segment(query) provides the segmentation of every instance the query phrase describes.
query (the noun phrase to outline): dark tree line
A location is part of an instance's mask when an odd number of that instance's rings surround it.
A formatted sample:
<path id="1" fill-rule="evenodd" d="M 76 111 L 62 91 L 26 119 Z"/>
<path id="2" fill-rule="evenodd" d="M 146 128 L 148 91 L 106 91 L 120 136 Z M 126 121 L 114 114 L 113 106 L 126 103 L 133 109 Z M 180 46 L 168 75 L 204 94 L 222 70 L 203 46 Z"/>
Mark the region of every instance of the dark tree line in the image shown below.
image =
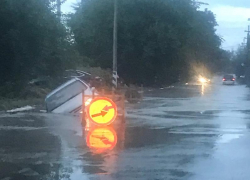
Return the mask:
<path id="1" fill-rule="evenodd" d="M 194 62 L 201 62 L 212 71 L 218 71 L 225 57 L 226 52 L 220 49 L 221 39 L 216 34 L 215 28 L 217 25 L 214 14 L 210 11 L 199 11 L 196 3 L 190 0 L 119 0 L 118 27 L 118 72 L 128 83 L 141 83 L 145 85 L 149 85 L 153 83 L 173 83 L 179 78 L 186 79 L 190 73 L 190 65 Z M 76 13 L 72 15 L 69 24 L 74 33 L 78 49 L 82 56 L 86 56 L 92 60 L 92 65 L 104 68 L 111 68 L 112 58 L 113 0 L 86 0 L 76 8 Z"/>
<path id="2" fill-rule="evenodd" d="M 19 94 L 21 90 L 27 88 L 27 83 L 32 79 L 43 76 L 50 77 L 55 77 L 59 76 L 63 69 L 67 66 L 71 66 L 75 58 L 75 49 L 67 40 L 67 32 L 64 26 L 56 15 L 52 0 L 0 0 L 0 50 L 0 81 L 1 87 L 0 92 L 2 97 L 11 92 L 14 96 Z"/>
<path id="3" fill-rule="evenodd" d="M 111 70 L 112 65 L 113 11 L 113 0 L 84 0 L 75 7 L 76 12 L 67 17 L 67 25 L 61 21 L 56 12 L 56 0 L 0 0 L 0 84 L 0 95 L 4 96 L 10 92 L 17 95 L 27 87 L 27 83 L 32 79 L 40 77 L 47 77 L 54 79 L 61 76 L 65 69 L 76 68 L 82 64 Z M 132 83 L 148 85 L 157 84 L 169 84 L 175 82 L 179 79 L 186 79 L 191 75 L 190 71 L 192 62 L 198 62 L 203 64 L 212 71 L 219 71 L 222 67 L 223 62 L 228 61 L 227 52 L 220 49 L 221 39 L 215 33 L 217 24 L 214 14 L 210 11 L 200 11 L 197 4 L 191 0 L 118 0 L 119 11 L 118 16 L 118 74 L 128 83 Z"/>
<path id="4" fill-rule="evenodd" d="M 232 66 L 233 64 L 235 74 L 239 77 L 241 76 L 245 76 L 246 74 L 247 69 L 245 68 L 249 67 L 249 62 L 247 61 L 248 57 L 247 52 L 247 48 L 244 44 L 243 46 L 239 46 L 237 50 L 233 52 L 232 53 Z"/>

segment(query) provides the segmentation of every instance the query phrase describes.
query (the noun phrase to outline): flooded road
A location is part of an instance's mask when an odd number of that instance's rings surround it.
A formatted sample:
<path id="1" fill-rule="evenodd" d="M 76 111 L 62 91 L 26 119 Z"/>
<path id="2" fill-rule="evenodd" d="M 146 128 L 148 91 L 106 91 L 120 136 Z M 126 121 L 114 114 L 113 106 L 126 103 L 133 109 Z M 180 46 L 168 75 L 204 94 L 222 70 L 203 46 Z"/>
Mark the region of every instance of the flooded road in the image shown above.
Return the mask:
<path id="1" fill-rule="evenodd" d="M 102 128 L 94 127 L 81 127 L 80 117 L 76 116 L 39 113 L 0 114 L 0 180 L 40 179 L 59 180 L 76 180 L 81 179 L 100 180 L 131 180 L 135 179 L 150 180 L 212 180 L 216 179 L 231 180 L 249 180 L 250 176 L 248 172 L 250 165 L 249 143 L 250 137 L 250 90 L 241 85 L 229 86 L 223 86 L 218 82 L 202 88 L 189 86 L 167 89 L 154 90 L 147 93 L 144 101 L 138 104 L 128 105 L 127 110 L 126 123 L 116 122 L 114 126 Z"/>

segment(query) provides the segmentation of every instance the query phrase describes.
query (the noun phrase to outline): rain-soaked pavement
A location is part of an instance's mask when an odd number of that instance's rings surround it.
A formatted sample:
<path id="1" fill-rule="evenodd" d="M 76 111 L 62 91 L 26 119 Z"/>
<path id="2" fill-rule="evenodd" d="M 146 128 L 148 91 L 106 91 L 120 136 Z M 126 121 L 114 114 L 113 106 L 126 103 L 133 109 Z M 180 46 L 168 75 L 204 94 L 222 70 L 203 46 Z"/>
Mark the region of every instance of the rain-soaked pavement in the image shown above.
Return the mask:
<path id="1" fill-rule="evenodd" d="M 203 88 L 189 86 L 156 90 L 147 93 L 143 103 L 132 105 L 128 105 L 126 123 L 118 122 L 112 127 L 94 128 L 90 127 L 82 128 L 78 116 L 35 113 L 1 114 L 0 119 L 0 180 L 42 179 L 55 180 L 103 180 L 131 180 L 135 179 L 152 180 L 250 180 L 250 151 L 250 90 L 241 85 L 229 86 L 222 86 L 219 81 Z"/>

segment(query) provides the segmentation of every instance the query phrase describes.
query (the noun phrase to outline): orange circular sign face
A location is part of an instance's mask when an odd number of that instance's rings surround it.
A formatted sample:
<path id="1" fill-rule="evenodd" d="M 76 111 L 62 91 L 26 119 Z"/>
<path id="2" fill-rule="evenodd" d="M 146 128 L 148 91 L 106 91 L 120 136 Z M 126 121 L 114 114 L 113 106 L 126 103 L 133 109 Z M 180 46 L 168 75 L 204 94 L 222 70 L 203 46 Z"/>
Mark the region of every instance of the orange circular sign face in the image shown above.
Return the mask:
<path id="1" fill-rule="evenodd" d="M 117 107 L 115 103 L 111 100 L 107 98 L 95 98 L 90 104 L 87 109 L 87 115 L 89 119 L 93 122 L 98 125 L 108 125 L 110 124 L 116 119 L 117 115 Z"/>
<path id="2" fill-rule="evenodd" d="M 117 137 L 116 133 L 112 128 L 108 127 L 97 127 L 88 133 L 87 139 L 86 139 L 88 147 L 92 149 L 97 153 L 101 153 L 107 150 L 111 150 L 116 146 L 117 142 Z"/>

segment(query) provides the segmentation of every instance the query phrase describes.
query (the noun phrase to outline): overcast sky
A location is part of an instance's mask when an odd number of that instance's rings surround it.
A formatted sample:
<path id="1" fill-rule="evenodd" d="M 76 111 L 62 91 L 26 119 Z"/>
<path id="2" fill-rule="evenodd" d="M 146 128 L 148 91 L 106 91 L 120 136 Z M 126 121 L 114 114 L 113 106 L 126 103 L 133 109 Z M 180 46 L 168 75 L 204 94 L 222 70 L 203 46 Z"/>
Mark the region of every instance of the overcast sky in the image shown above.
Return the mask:
<path id="1" fill-rule="evenodd" d="M 212 11 L 213 11 L 216 16 L 217 21 L 219 25 L 217 28 L 217 34 L 219 35 L 225 40 L 222 45 L 222 48 L 229 50 L 236 49 L 243 41 L 244 37 L 246 37 L 246 33 L 244 32 L 247 28 L 248 24 L 250 24 L 250 20 L 249 22 L 247 21 L 250 16 L 250 0 L 200 0 L 201 2 L 205 2 L 209 4 L 208 6 L 204 6 L 202 7 L 207 8 Z M 64 4 L 62 8 L 64 12 L 70 12 L 72 11 L 71 4 L 80 0 L 66 0 L 68 1 Z"/>

